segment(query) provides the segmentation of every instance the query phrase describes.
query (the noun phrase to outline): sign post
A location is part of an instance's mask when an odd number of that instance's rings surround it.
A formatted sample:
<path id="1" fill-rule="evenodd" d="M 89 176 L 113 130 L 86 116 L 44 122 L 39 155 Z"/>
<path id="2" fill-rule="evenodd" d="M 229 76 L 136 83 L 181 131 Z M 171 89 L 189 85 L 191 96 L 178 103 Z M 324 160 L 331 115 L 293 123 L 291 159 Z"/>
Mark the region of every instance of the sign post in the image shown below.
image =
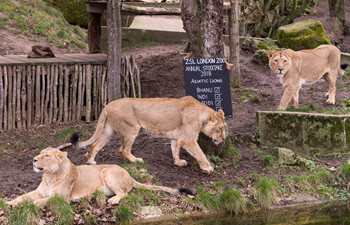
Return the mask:
<path id="1" fill-rule="evenodd" d="M 201 102 L 212 108 L 217 111 L 221 109 L 224 111 L 226 117 L 232 116 L 232 106 L 229 75 L 224 58 L 192 58 L 190 59 L 184 59 L 183 63 L 185 80 L 185 85 L 186 95 L 192 96 Z"/>

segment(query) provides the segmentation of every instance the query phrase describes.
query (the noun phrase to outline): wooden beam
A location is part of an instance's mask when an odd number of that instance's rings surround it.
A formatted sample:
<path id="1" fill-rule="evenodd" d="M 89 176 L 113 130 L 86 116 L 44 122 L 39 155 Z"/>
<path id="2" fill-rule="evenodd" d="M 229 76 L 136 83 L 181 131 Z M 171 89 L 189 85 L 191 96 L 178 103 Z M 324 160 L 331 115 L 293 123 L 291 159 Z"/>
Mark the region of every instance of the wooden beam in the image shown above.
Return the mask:
<path id="1" fill-rule="evenodd" d="M 89 53 L 100 53 L 101 51 L 100 45 L 101 35 L 101 13 L 89 13 L 88 30 L 88 39 Z"/>
<path id="2" fill-rule="evenodd" d="M 181 11 L 180 8 L 176 8 L 166 7 L 163 8 L 159 7 L 148 7 L 136 6 L 124 4 L 122 4 L 122 11 L 124 12 L 131 13 L 139 15 L 181 15 Z"/>
<path id="3" fill-rule="evenodd" d="M 108 46 L 107 67 L 108 65 L 107 85 L 108 103 L 118 98 L 121 98 L 121 85 L 120 81 L 121 61 L 121 0 L 110 0 L 107 4 L 107 26 Z"/>

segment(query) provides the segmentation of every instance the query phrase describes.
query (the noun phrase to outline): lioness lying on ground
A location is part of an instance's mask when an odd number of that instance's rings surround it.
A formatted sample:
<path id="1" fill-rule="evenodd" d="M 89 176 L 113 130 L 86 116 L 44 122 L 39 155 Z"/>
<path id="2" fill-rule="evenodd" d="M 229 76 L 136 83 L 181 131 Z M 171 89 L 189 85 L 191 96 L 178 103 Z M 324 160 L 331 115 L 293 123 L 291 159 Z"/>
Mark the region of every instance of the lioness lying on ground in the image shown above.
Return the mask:
<path id="1" fill-rule="evenodd" d="M 332 45 L 321 45 L 314 49 L 298 51 L 294 51 L 290 49 L 274 52 L 270 52 L 269 57 L 269 66 L 275 75 L 279 78 L 281 83 L 285 89 L 282 98 L 278 107 L 279 110 L 285 110 L 288 106 L 289 102 L 293 99 L 293 103 L 295 107 L 298 107 L 299 90 L 303 84 L 312 84 L 319 80 L 323 76 L 329 86 L 329 89 L 326 96 L 328 96 L 327 103 L 331 104 L 335 104 L 336 86 L 336 82 L 338 74 L 343 75 L 346 68 L 347 64 L 340 65 L 340 53 L 339 49 Z"/>
<path id="2" fill-rule="evenodd" d="M 55 195 L 59 195 L 68 201 L 90 196 L 98 189 L 102 191 L 109 196 L 115 195 L 107 201 L 111 204 L 116 204 L 134 188 L 142 188 L 152 190 L 159 190 L 174 194 L 178 194 L 183 193 L 192 194 L 192 192 L 186 189 L 173 189 L 168 187 L 142 184 L 133 179 L 126 170 L 116 165 L 89 165 L 75 166 L 67 157 L 67 152 L 62 152 L 58 149 L 49 147 L 41 151 L 41 153 L 34 158 L 33 163 L 34 172 L 43 172 L 42 181 L 36 190 L 20 196 L 11 201 L 7 202 L 10 205 L 14 206 L 26 200 L 33 200 L 36 205 L 41 206 L 45 206 L 49 198 Z"/>
<path id="3" fill-rule="evenodd" d="M 171 149 L 175 165 L 182 166 L 186 166 L 187 162 L 179 157 L 181 146 L 197 160 L 201 169 L 206 172 L 212 172 L 213 168 L 210 164 L 197 142 L 199 133 L 202 132 L 211 138 L 217 144 L 221 142 L 226 138 L 227 128 L 223 111 L 215 111 L 192 97 L 189 96 L 178 99 L 172 98 L 125 98 L 116 100 L 108 104 L 102 111 L 97 123 L 96 130 L 90 139 L 77 143 L 78 139 L 78 135 L 73 135 L 71 142 L 81 148 L 92 145 L 87 154 L 88 158 L 87 164 L 97 164 L 94 160 L 96 155 L 104 146 L 114 132 L 120 136 L 122 142 L 120 151 L 126 159 L 132 162 L 144 160 L 137 158 L 131 154 L 131 150 L 134 140 L 138 135 L 141 128 L 156 136 L 166 137 L 171 139 Z"/>

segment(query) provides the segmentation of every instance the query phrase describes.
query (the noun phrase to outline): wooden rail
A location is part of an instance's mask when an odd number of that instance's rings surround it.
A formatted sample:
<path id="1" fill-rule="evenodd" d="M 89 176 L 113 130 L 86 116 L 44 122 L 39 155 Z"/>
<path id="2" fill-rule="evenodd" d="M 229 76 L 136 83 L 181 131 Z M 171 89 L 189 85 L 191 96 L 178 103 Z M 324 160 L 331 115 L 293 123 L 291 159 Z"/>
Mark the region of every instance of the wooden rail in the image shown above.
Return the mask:
<path id="1" fill-rule="evenodd" d="M 0 130 L 15 129 L 27 129 L 31 127 L 56 122 L 64 122 L 79 121 L 83 120 L 88 122 L 98 118 L 102 109 L 108 103 L 107 92 L 107 76 L 106 55 L 102 54 L 69 54 L 67 55 L 58 55 L 54 58 L 50 58 L 30 59 L 25 56 L 0 56 Z M 139 73 L 133 57 L 125 57 L 122 61 L 122 89 L 125 97 L 141 97 L 141 93 L 139 81 Z"/>

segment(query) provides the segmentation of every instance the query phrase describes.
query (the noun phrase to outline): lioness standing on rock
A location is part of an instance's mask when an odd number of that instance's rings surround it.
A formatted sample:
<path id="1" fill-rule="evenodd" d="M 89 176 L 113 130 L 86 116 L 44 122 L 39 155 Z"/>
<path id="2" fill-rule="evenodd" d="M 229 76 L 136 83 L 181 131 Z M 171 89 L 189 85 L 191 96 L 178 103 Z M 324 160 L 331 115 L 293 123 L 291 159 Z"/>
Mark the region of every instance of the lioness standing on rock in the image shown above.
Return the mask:
<path id="1" fill-rule="evenodd" d="M 183 193 L 193 195 L 191 191 L 187 189 L 174 189 L 168 187 L 144 184 L 138 182 L 133 179 L 126 170 L 116 165 L 86 165 L 76 166 L 67 158 L 67 152 L 62 152 L 58 149 L 49 147 L 41 151 L 33 160 L 33 166 L 34 172 L 43 172 L 42 180 L 36 190 L 22 195 L 6 203 L 12 206 L 15 206 L 27 200 L 32 200 L 37 206 L 45 206 L 50 198 L 55 195 L 61 196 L 67 201 L 76 200 L 91 196 L 97 189 L 103 192 L 108 196 L 113 196 L 107 202 L 111 204 L 118 204 L 120 200 L 124 197 L 134 188 L 142 188 L 152 190 L 158 190 L 167 192 L 173 194 L 179 194 Z"/>
<path id="2" fill-rule="evenodd" d="M 321 45 L 315 49 L 296 51 L 289 49 L 269 53 L 269 66 L 275 75 L 279 78 L 281 83 L 285 89 L 282 98 L 278 107 L 278 110 L 285 110 L 288 106 L 289 102 L 293 99 L 293 106 L 298 107 L 299 90 L 303 84 L 313 84 L 321 78 L 324 77 L 329 86 L 329 89 L 326 95 L 328 98 L 326 102 L 330 104 L 335 104 L 336 86 L 337 75 L 344 75 L 344 70 L 348 65 L 346 64 L 340 65 L 340 50 L 332 45 Z"/>
<path id="3" fill-rule="evenodd" d="M 77 143 L 78 137 L 76 134 L 72 136 L 71 142 L 81 148 L 91 145 L 91 147 L 88 151 L 88 164 L 96 164 L 95 159 L 96 154 L 104 147 L 114 132 L 121 137 L 121 144 L 120 151 L 126 159 L 132 162 L 144 160 L 137 158 L 131 154 L 131 149 L 135 139 L 138 135 L 141 128 L 154 135 L 171 139 L 171 149 L 175 165 L 180 166 L 186 166 L 187 162 L 179 157 L 181 147 L 183 148 L 198 161 L 200 168 L 207 173 L 213 172 L 213 168 L 201 149 L 197 142 L 200 131 L 212 138 L 216 144 L 221 142 L 226 138 L 227 132 L 227 128 L 223 111 L 215 111 L 209 107 L 190 96 L 187 96 L 179 99 L 173 98 L 125 98 L 116 100 L 109 103 L 102 111 L 97 123 L 95 132 L 90 139 Z"/>

